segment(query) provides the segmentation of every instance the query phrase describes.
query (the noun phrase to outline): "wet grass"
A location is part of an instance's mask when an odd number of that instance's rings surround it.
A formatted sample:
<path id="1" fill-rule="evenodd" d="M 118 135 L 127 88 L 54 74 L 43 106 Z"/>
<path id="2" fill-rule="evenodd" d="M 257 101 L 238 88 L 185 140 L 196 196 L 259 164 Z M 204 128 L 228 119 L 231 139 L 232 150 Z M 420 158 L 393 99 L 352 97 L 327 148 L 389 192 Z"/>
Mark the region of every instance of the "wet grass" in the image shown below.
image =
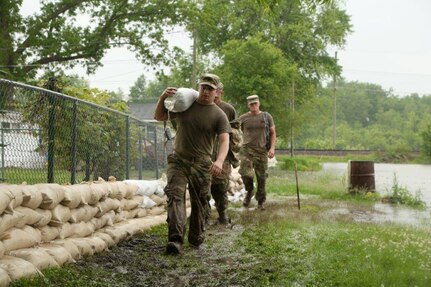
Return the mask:
<path id="1" fill-rule="evenodd" d="M 293 173 L 272 168 L 268 185 L 270 193 L 265 211 L 255 210 L 255 200 L 249 210 L 238 204 L 230 204 L 228 212 L 233 221 L 231 226 L 210 225 L 207 229 L 207 238 L 201 249 L 197 250 L 185 244 L 181 256 L 167 256 L 164 251 L 167 235 L 166 225 L 161 225 L 121 243 L 108 251 L 80 260 L 76 263 L 55 269 L 43 270 L 44 276 L 16 281 L 10 286 L 254 286 L 431 286 L 431 226 L 429 222 L 419 227 L 384 222 L 374 223 L 366 219 L 378 212 L 374 207 L 376 199 L 366 195 L 350 195 L 344 187 L 345 179 L 324 174 L 300 173 L 301 210 L 297 210 L 295 177 Z M 215 210 L 212 217 L 216 218 Z"/>

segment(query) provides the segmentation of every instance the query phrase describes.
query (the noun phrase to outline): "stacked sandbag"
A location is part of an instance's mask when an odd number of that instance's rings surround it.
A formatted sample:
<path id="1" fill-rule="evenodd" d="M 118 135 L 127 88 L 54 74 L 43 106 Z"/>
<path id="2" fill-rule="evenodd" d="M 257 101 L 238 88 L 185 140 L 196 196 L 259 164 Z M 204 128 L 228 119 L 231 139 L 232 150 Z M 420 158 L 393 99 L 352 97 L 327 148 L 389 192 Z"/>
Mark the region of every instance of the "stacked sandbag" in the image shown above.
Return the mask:
<path id="1" fill-rule="evenodd" d="M 166 221 L 166 196 L 163 189 L 166 184 L 166 177 L 157 180 L 125 181 L 116 181 L 114 177 L 107 181 L 101 180 L 73 185 L 45 184 L 27 185 L 12 185 L 0 184 L 0 286 L 6 286 L 13 280 L 39 274 L 41 269 L 58 266 L 72 262 L 77 259 L 103 251 L 124 240 L 155 225 L 161 224 Z"/>

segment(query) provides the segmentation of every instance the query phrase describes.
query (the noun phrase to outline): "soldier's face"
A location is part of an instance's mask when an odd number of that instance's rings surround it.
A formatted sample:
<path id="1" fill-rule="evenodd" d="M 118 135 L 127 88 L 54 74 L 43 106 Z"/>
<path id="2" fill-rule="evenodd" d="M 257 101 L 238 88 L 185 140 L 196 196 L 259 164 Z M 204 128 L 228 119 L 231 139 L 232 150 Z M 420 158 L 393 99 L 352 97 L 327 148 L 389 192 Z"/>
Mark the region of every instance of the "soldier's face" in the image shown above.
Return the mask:
<path id="1" fill-rule="evenodd" d="M 253 112 L 259 111 L 260 104 L 259 102 L 255 102 L 254 103 L 250 103 L 249 102 L 248 107 L 251 112 Z"/>
<path id="2" fill-rule="evenodd" d="M 199 95 L 200 101 L 201 103 L 206 104 L 212 104 L 217 94 L 217 90 L 210 86 L 206 85 L 200 85 Z"/>

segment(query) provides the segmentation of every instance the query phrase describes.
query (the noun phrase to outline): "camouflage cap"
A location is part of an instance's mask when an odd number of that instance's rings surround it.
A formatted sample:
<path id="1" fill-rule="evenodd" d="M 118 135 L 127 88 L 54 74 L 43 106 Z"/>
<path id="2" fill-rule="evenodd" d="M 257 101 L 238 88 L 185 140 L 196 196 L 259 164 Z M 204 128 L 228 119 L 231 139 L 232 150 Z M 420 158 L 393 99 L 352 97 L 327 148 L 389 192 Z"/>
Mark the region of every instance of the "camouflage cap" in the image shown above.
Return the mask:
<path id="1" fill-rule="evenodd" d="M 201 76 L 199 84 L 202 85 L 207 85 L 213 88 L 213 89 L 217 89 L 220 83 L 220 79 L 217 75 L 213 74 L 205 74 Z"/>
<path id="2" fill-rule="evenodd" d="M 258 95 L 252 95 L 247 97 L 247 102 L 248 104 L 253 103 L 259 102 L 259 98 Z"/>

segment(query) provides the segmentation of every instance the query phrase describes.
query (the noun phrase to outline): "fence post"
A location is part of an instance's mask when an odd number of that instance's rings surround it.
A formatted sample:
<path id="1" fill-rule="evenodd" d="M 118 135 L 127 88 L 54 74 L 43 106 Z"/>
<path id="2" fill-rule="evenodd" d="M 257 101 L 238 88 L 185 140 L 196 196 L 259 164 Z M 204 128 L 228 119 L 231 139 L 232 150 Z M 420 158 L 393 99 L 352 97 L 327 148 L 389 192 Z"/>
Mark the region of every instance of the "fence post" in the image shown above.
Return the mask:
<path id="1" fill-rule="evenodd" d="M 49 183 L 53 183 L 54 181 L 54 160 L 55 154 L 54 156 L 55 150 L 55 122 L 56 114 L 55 116 L 54 96 L 48 94 L 49 108 L 48 132 L 48 171 L 47 182 Z"/>
<path id="2" fill-rule="evenodd" d="M 158 158 L 158 148 L 157 150 L 158 145 L 157 136 L 158 136 L 157 131 L 157 125 L 154 125 L 154 137 L 155 135 L 154 144 L 154 151 L 156 167 L 156 176 L 157 180 L 159 177 L 159 173 Z"/>
<path id="3" fill-rule="evenodd" d="M 0 131 L 1 135 L 0 140 L 0 146 L 2 150 L 1 155 L 1 174 L 0 181 L 5 181 L 4 171 L 5 169 L 5 162 L 4 158 L 5 154 L 4 149 L 6 145 L 5 146 L 4 139 L 4 135 L 3 128 L 4 127 L 0 126 Z"/>
<path id="4" fill-rule="evenodd" d="M 139 132 L 139 142 L 138 153 L 139 151 L 138 158 L 138 177 L 140 181 L 142 178 L 142 169 L 143 159 L 142 152 L 143 154 L 142 145 L 142 131 L 140 127 Z"/>
<path id="5" fill-rule="evenodd" d="M 71 184 L 75 184 L 76 182 L 76 172 L 77 160 L 76 156 L 77 152 L 76 144 L 77 132 L 77 100 L 73 101 L 72 120 L 72 125 L 71 146 Z"/>
<path id="6" fill-rule="evenodd" d="M 126 179 L 129 179 L 130 161 L 130 129 L 129 116 L 127 116 L 126 119 Z"/>

